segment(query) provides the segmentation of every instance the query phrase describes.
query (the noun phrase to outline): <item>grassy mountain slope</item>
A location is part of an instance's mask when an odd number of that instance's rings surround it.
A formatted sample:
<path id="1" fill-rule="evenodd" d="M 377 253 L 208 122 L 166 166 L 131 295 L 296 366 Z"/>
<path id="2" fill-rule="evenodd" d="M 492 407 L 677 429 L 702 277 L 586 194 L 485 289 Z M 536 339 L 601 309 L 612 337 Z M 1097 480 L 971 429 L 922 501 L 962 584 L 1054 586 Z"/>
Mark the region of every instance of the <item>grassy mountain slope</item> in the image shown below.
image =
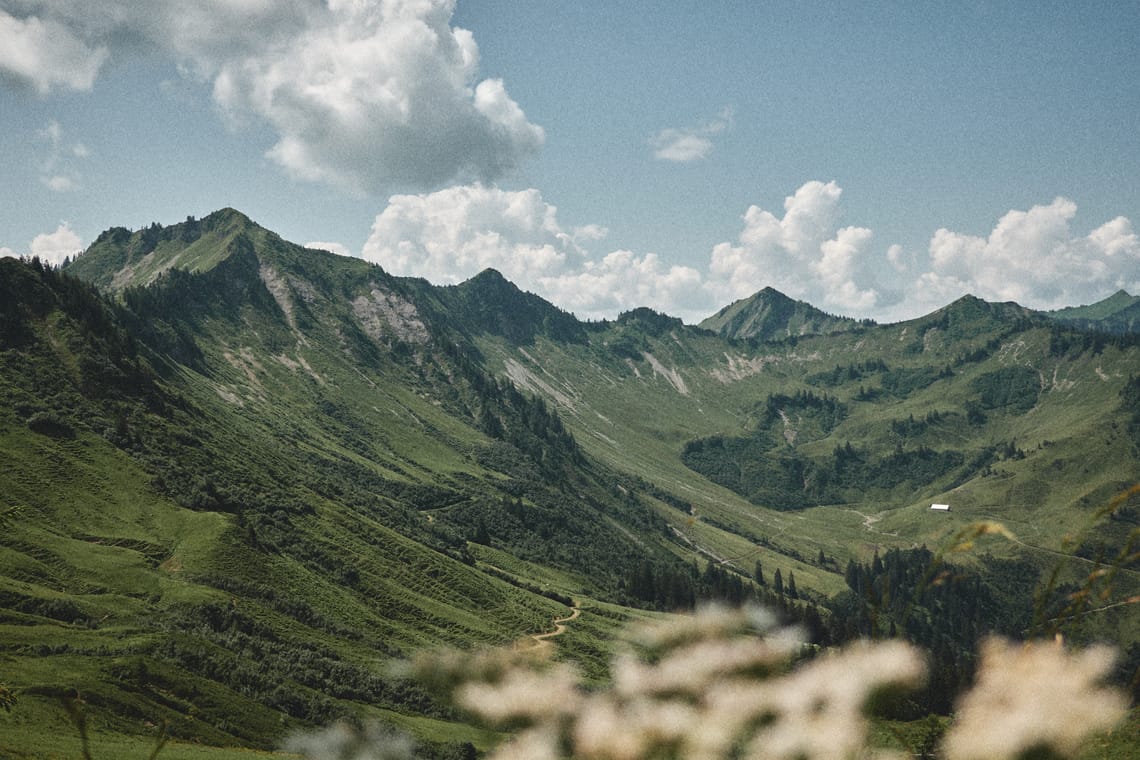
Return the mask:
<path id="1" fill-rule="evenodd" d="M 1111 334 L 1130 334 L 1140 330 L 1140 296 L 1133 296 L 1124 291 L 1120 290 L 1102 301 L 1085 306 L 1071 307 L 1045 313 L 1048 317 L 1078 328 L 1098 331 Z"/>
<path id="2" fill-rule="evenodd" d="M 791 299 L 773 288 L 767 287 L 750 297 L 736 301 L 701 322 L 699 326 L 726 338 L 740 340 L 768 341 L 789 337 L 847 331 L 859 323 L 852 319 L 830 315 L 804 302 Z"/>
<path id="3" fill-rule="evenodd" d="M 983 548 L 1035 571 L 1076 553 L 1063 580 L 1073 581 L 1104 546 L 1118 546 L 1131 526 L 1129 510 L 1068 546 L 1062 541 L 1140 473 L 1140 351 L 1133 340 L 1078 330 L 1016 306 L 965 298 L 921 319 L 884 326 L 837 319 L 766 290 L 709 329 L 640 308 L 609 322 L 584 323 L 489 271 L 455 287 L 391 276 L 366 262 L 301 248 L 228 209 L 178 225 L 106 232 L 62 273 L 33 263 L 0 260 L 0 446 L 6 466 L 0 474 L 0 679 L 18 689 L 24 725 L 60 727 L 67 721 L 55 696 L 76 688 L 109 731 L 138 735 L 165 719 L 176 736 L 217 744 L 271 747 L 290 726 L 323 723 L 339 716 L 381 717 L 414 730 L 444 757 L 455 742 L 488 740 L 390 671 L 390 662 L 424 647 L 508 642 L 545 629 L 573 598 L 587 610 L 558 647 L 602 679 L 609 631 L 636 612 L 626 605 L 673 607 L 728 581 L 747 583 L 755 567 L 796 579 L 801 597 L 820 602 L 851 594 L 843 568 L 889 550 L 938 545 L 971 520 L 998 519 L 1017 535 Z M 1136 617 L 1126 607 L 1104 614 L 1093 632 L 1136 641 Z M 975 555 L 975 563 L 997 574 L 1005 565 Z M 952 504 L 950 514 L 930 514 L 932 500 Z M 1120 581 L 1135 592 L 1134 571 Z"/>
<path id="4" fill-rule="evenodd" d="M 427 646 L 506 642 L 544 629 L 576 592 L 616 595 L 627 566 L 643 555 L 678 564 L 650 511 L 584 458 L 547 408 L 484 375 L 447 333 L 428 326 L 410 299 L 425 284 L 394 281 L 366 263 L 311 253 L 248 226 L 229 235 L 226 253 L 195 274 L 172 268 L 145 288 L 127 288 L 116 307 L 68 275 L 13 260 L 4 260 L 3 363 L 3 482 L 3 564 L 5 680 L 20 691 L 26 709 L 64 721 L 53 695 L 74 689 L 119 731 L 143 730 L 145 721 L 169 720 L 176 737 L 271 747 L 290 725 L 324 723 L 342 714 L 383 715 L 437 738 L 451 716 L 415 688 L 388 675 L 387 661 Z M 509 537 L 515 557 L 569 570 L 575 586 L 555 591 L 548 579 L 513 574 L 467 549 L 480 532 Z M 442 304 L 419 293 L 428 316 Z M 461 727 L 450 734 L 479 738 Z"/>
<path id="5" fill-rule="evenodd" d="M 1138 470 L 1135 439 L 1125 431 L 1131 412 L 1121 397 L 1140 360 L 1134 344 L 1093 347 L 1011 305 L 989 304 L 968 297 L 923 319 L 889 326 L 862 326 L 847 333 L 763 344 L 754 349 L 679 326 L 657 333 L 641 331 L 641 357 L 612 349 L 632 340 L 620 320 L 592 333 L 586 347 L 541 340 L 523 349 L 488 340 L 484 350 L 506 375 L 557 404 L 586 450 L 620 469 L 641 474 L 682 508 L 661 510 L 675 529 L 689 534 L 719 556 L 763 557 L 770 548 L 793 558 L 867 556 L 875 547 L 935 544 L 970 520 L 986 517 L 1012 521 L 1026 543 L 1050 551 L 1097 506 L 1135 480 Z M 825 569 L 801 562 L 794 572 L 824 591 L 834 588 Z M 761 489 L 749 488 L 747 469 L 767 460 L 782 466 L 753 473 Z M 929 515 L 931 501 L 948 501 L 955 507 L 950 515 Z M 710 530 L 710 526 L 725 527 L 748 542 Z M 704 457 L 685 456 L 700 446 L 712 452 Z M 814 488 L 825 475 L 832 486 Z M 757 550 L 756 539 L 771 545 Z"/>
<path id="6" fill-rule="evenodd" d="M 463 540 L 433 530 L 417 509 L 369 490 L 398 483 L 350 449 L 343 430 L 303 429 L 305 415 L 271 414 L 287 404 L 269 377 L 242 375 L 223 358 L 210 379 L 187 372 L 179 382 L 164 382 L 137 353 L 114 356 L 113 346 L 131 343 L 105 305 L 73 280 L 5 259 L 2 282 L 34 297 L 7 292 L 2 369 L 7 404 L 0 410 L 0 446 L 4 453 L 2 580 L 4 676 L 43 730 L 65 720 L 54 696 L 76 690 L 109 728 L 130 732 L 165 719 L 176 737 L 270 747 L 291 724 L 325 722 L 343 713 L 407 712 L 452 720 L 421 693 L 386 674 L 384 661 L 425 645 L 507 641 L 539 629 L 565 605 L 481 573 L 463 553 Z M 424 427 L 403 432 L 403 470 L 409 489 L 417 483 L 417 455 L 446 475 L 480 471 L 440 440 L 447 420 L 431 403 L 406 392 L 376 402 L 406 404 L 398 412 L 419 417 Z M 134 378 L 121 393 L 107 379 L 130 373 Z M 232 414 L 246 404 L 265 404 L 255 416 Z M 278 430 L 290 430 L 306 443 L 292 447 Z M 429 488 L 417 496 L 427 505 L 438 492 Z"/>

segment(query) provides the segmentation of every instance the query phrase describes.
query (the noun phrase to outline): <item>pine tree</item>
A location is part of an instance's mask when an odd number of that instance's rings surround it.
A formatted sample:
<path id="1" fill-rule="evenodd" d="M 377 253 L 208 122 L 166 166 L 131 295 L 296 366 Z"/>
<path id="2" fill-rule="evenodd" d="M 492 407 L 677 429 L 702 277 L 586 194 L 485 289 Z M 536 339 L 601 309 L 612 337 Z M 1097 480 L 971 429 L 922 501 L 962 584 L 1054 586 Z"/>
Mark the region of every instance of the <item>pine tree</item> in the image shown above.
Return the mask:
<path id="1" fill-rule="evenodd" d="M 774 589 L 776 594 L 783 595 L 784 591 L 784 587 L 782 575 L 780 569 L 777 568 L 774 576 Z"/>

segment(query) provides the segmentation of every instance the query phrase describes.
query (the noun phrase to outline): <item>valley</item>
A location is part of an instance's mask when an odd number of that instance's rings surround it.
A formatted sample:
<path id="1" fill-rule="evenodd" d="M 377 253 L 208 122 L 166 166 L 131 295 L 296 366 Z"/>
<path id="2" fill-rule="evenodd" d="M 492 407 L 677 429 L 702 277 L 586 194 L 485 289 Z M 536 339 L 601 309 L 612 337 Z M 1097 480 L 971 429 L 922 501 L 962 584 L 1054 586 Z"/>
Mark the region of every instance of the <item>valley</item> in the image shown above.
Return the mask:
<path id="1" fill-rule="evenodd" d="M 1140 619 L 1129 600 L 1140 591 L 1134 548 L 1140 474 L 1140 347 L 1126 294 L 1091 307 L 1047 314 L 966 297 L 915 321 L 884 325 L 833 317 L 767 289 L 696 326 L 643 308 L 604 322 L 583 322 L 489 271 L 454 287 L 391 276 L 375 265 L 291 244 L 230 208 L 174 226 L 109 230 L 62 270 L 15 259 L 0 260 L 0 599 L 0 680 L 19 700 L 0 720 L 0 754 L 32 757 L 75 734 L 67 706 L 80 703 L 103 740 L 148 746 L 162 725 L 173 741 L 162 757 L 191 757 L 195 742 L 225 757 L 278 748 L 286 735 L 344 718 L 390 723 L 416 735 L 428 757 L 458 757 L 499 740 L 401 673 L 396 665 L 425 650 L 531 643 L 578 667 L 590 683 L 605 683 L 614 638 L 627 623 L 686 612 L 702 601 L 765 602 L 809 628 L 820 647 L 894 626 L 943 652 L 961 680 L 971 668 L 973 639 L 986 628 L 1030 636 L 1067 615 L 1065 634 L 1078 641 L 1113 640 L 1124 652 L 1122 668 L 1140 666 Z M 921 564 L 943 563 L 957 583 L 937 593 L 919 584 L 882 597 L 883 563 L 912 580 Z M 1006 530 L 969 532 L 988 521 Z M 940 613 L 956 627 L 940 635 Z M 1081 609 L 1063 607 L 1083 591 Z"/>

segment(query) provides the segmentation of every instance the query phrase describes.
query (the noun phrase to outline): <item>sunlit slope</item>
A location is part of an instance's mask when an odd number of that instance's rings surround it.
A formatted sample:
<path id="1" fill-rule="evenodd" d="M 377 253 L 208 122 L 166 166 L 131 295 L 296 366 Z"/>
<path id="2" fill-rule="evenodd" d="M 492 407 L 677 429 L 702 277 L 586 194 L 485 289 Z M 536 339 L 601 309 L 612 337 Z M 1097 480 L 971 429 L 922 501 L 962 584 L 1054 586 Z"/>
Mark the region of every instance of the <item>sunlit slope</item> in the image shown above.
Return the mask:
<path id="1" fill-rule="evenodd" d="M 428 646 L 504 643 L 541 631 L 566 608 L 544 579 L 488 573 L 467 550 L 472 515 L 495 514 L 510 497 L 550 542 L 536 541 L 530 554 L 589 571 L 574 588 L 604 589 L 620 571 L 598 557 L 631 557 L 632 526 L 617 504 L 606 522 L 591 516 L 615 489 L 587 475 L 545 486 L 526 480 L 539 466 L 508 443 L 480 433 L 466 409 L 465 387 L 479 375 L 457 370 L 447 351 L 383 345 L 389 320 L 370 333 L 368 298 L 384 297 L 368 271 L 356 297 L 322 308 L 335 291 L 296 279 L 289 286 L 308 294 L 311 322 L 297 325 L 262 278 L 269 259 L 238 251 L 201 274 L 175 275 L 126 297 L 132 308 L 113 307 L 76 280 L 29 264 L 4 260 L 0 370 L 5 402 L 0 411 L 0 493 L 3 680 L 20 694 L 20 715 L 41 731 L 70 730 L 55 695 L 80 692 L 100 720 L 127 734 L 166 719 L 177 737 L 269 747 L 293 724 L 323 724 L 343 714 L 399 718 L 431 740 L 474 733 L 460 725 L 441 733 L 439 727 L 455 718 L 390 672 L 389 661 Z M 540 420 L 539 410 L 520 397 L 493 397 L 481 407 L 511 425 L 514 415 Z M 589 536 L 592 525 L 619 538 L 594 541 L 577 560 L 560 531 Z M 561 457 L 536 426 L 528 453 L 545 454 L 551 468 Z M 193 350 L 189 366 L 160 350 L 166 345 Z M 404 343 L 427 331 L 406 314 Z M 579 517 L 554 511 L 558 503 L 574 509 Z"/>
<path id="2" fill-rule="evenodd" d="M 1103 344 L 1061 331 L 1013 305 L 988 304 L 969 297 L 923 319 L 890 326 L 862 326 L 846 334 L 762 343 L 726 342 L 668 320 L 631 316 L 592 330 L 587 345 L 571 345 L 542 339 L 524 347 L 486 340 L 486 349 L 499 371 L 558 405 L 585 448 L 619 468 L 639 473 L 683 504 L 671 521 L 681 529 L 695 517 L 812 557 L 821 548 L 840 557 L 869 552 L 874 546 L 936 543 L 962 522 L 984 517 L 1009 521 L 1029 545 L 1055 548 L 1099 506 L 1140 475 L 1122 391 L 1140 366 L 1135 346 Z M 732 493 L 730 476 L 713 483 L 683 463 L 687 445 L 710 438 L 761 443 L 735 448 L 746 455 L 794 459 L 833 477 L 839 449 L 851 446 L 863 471 L 849 476 L 850 485 L 772 498 L 750 504 L 743 489 Z M 913 473 L 926 453 L 947 455 L 932 476 Z M 825 423 L 804 396 L 831 401 L 838 410 Z M 930 515 L 931 501 L 952 503 L 950 515 Z M 750 461 L 719 463 L 746 469 Z"/>
<path id="3" fill-rule="evenodd" d="M 420 693 L 390 676 L 386 662 L 428 645 L 508 642 L 544 626 L 566 606 L 491 576 L 456 557 L 466 543 L 430 534 L 430 521 L 400 497 L 394 457 L 384 467 L 353 451 L 352 442 L 336 424 L 320 425 L 300 409 L 288 414 L 287 382 L 233 369 L 232 399 L 218 392 L 228 375 L 169 368 L 167 381 L 152 371 L 106 306 L 76 283 L 9 260 L 3 262 L 6 293 L 0 373 L 6 402 L 0 409 L 0 522 L 0 591 L 4 610 L 0 625 L 4 681 L 21 696 L 17 718 L 40 732 L 70 731 L 56 696 L 79 693 L 105 726 L 131 734 L 164 720 L 175 737 L 272 747 L 289 725 L 326 722 L 341 714 L 395 713 L 451 719 Z M 451 473 L 482 471 L 442 442 L 451 430 L 436 406 L 406 391 L 383 400 L 422 422 L 395 440 L 408 489 L 427 480 L 424 463 L 443 484 Z M 257 386 L 277 402 L 255 414 L 257 395 Z M 366 491 L 382 485 L 393 489 L 387 498 Z M 12 733 L 11 738 L 34 742 L 35 736 Z M 279 436 L 282 429 L 295 432 L 297 440 Z"/>
<path id="4" fill-rule="evenodd" d="M 1001 520 L 1016 536 L 985 547 L 1044 567 L 1096 509 L 1136 479 L 1140 397 L 1136 341 L 1074 330 L 1014 305 L 964 299 L 921 319 L 886 327 L 840 319 L 841 333 L 806 326 L 807 305 L 756 315 L 780 340 L 731 339 L 642 308 L 603 323 L 584 323 L 490 271 L 452 288 L 389 275 L 376 265 L 291 244 L 230 209 L 182 225 L 108 232 L 64 273 L 6 259 L 0 315 L 3 447 L 13 465 L 0 473 L 2 518 L 16 526 L 0 544 L 7 598 L 3 652 L 18 659 L 11 676 L 57 722 L 63 718 L 48 695 L 77 682 L 99 695 L 124 732 L 140 728 L 128 716 L 168 716 L 185 736 L 265 746 L 291 723 L 322 723 L 343 713 L 392 717 L 438 739 L 467 731 L 422 694 L 390 674 L 389 661 L 421 647 L 507 642 L 546 630 L 574 598 L 585 611 L 557 648 L 603 679 L 610 630 L 631 613 L 620 604 L 672 605 L 638 583 L 642 575 L 694 584 L 707 567 L 794 574 L 802 596 L 821 601 L 846 589 L 845 565 L 891 547 L 938 546 L 958 527 L 978 518 Z M 1091 557 L 1130 528 L 1115 519 L 1063 549 Z M 931 514 L 930 502 L 951 503 L 950 514 Z M 99 295 L 67 273 L 104 285 Z"/>
<path id="5" fill-rule="evenodd" d="M 847 331 L 857 327 L 858 323 L 852 319 L 830 315 L 804 302 L 792 299 L 770 287 L 765 288 L 756 294 L 726 306 L 700 323 L 700 327 L 712 331 L 725 338 L 743 340 L 766 341 L 817 334 L 826 334 Z"/>

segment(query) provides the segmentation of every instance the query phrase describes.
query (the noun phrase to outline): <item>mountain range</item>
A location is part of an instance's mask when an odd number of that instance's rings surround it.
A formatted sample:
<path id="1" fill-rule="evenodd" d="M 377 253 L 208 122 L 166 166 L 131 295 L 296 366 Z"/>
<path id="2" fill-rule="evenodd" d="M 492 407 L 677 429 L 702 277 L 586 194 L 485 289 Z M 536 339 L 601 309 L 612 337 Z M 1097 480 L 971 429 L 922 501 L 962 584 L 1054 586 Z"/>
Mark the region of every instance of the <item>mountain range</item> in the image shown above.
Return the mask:
<path id="1" fill-rule="evenodd" d="M 496 741 L 390 667 L 430 647 L 506 644 L 546 631 L 574 605 L 582 612 L 558 637 L 558 652 L 600 682 L 616 631 L 628 621 L 690 608 L 702 599 L 760 599 L 805 624 L 825 643 L 879 622 L 860 605 L 859 569 L 888 554 L 944 547 L 966 526 L 999 521 L 1011 537 L 984 537 L 956 559 L 981 604 L 952 636 L 937 616 L 958 602 L 923 600 L 924 636 L 967 659 L 965 640 L 986 626 L 1023 634 L 1035 615 L 1031 589 L 1052 570 L 1057 589 L 1078 589 L 1089 568 L 1128 544 L 1136 523 L 1136 499 L 1118 500 L 1140 473 L 1140 299 L 1122 292 L 1091 306 L 1044 312 L 966 297 L 920 319 L 886 325 L 833 316 L 767 288 L 694 326 L 643 307 L 602 322 L 584 322 L 489 270 L 455 287 L 392 276 L 373 264 L 291 244 L 230 208 L 176 225 L 110 229 L 60 270 L 35 261 L 0 259 L 0 599 L 0 678 L 19 698 L 0 752 L 68 751 L 69 696 L 80 695 L 112 747 L 127 746 L 161 722 L 175 738 L 216 746 L 272 749 L 289 730 L 338 719 L 381 720 L 413 733 L 435 757 L 458 756 Z M 1139 621 L 1127 605 L 1082 617 L 1066 633 L 1078 639 L 1110 638 L 1124 645 L 1127 664 L 1140 660 Z M 1100 607 L 1140 591 L 1135 569 L 1124 563 Z"/>

